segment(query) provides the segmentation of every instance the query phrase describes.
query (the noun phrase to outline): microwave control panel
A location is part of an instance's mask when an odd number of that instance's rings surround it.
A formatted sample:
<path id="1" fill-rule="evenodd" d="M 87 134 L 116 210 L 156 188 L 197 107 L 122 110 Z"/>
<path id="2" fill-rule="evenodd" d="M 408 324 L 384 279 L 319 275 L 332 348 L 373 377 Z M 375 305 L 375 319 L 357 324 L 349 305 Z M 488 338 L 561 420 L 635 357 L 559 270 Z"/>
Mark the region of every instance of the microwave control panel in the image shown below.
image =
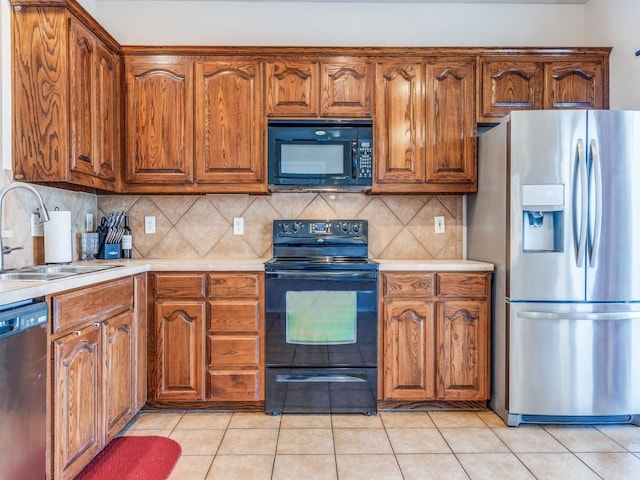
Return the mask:
<path id="1" fill-rule="evenodd" d="M 372 140 L 358 140 L 358 158 L 359 162 L 358 175 L 359 178 L 372 178 Z"/>

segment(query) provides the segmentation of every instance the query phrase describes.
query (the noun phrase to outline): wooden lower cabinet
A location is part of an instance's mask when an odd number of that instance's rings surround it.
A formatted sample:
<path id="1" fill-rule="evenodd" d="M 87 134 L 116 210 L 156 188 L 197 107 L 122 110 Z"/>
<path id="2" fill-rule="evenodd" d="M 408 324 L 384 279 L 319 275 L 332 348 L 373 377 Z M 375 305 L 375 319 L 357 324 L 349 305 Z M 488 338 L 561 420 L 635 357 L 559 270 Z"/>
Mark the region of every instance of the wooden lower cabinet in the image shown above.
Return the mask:
<path id="1" fill-rule="evenodd" d="M 51 341 L 52 371 L 50 444 L 52 479 L 73 479 L 133 417 L 141 406 L 135 402 L 138 382 L 136 364 L 136 348 L 138 341 L 134 296 L 133 277 L 127 277 L 98 285 L 55 295 L 51 299 L 53 315 Z M 79 319 L 84 319 L 84 323 L 78 323 Z M 105 302 L 105 295 L 111 302 Z"/>
<path id="2" fill-rule="evenodd" d="M 132 311 L 128 311 L 104 322 L 102 328 L 102 341 L 104 362 L 103 367 L 104 391 L 104 409 L 105 443 L 107 443 L 117 435 L 133 416 L 135 405 L 134 399 L 136 386 L 135 377 L 135 369 L 136 337 L 134 315 Z"/>
<path id="3" fill-rule="evenodd" d="M 213 402 L 256 402 L 264 399 L 264 380 L 263 311 L 264 281 L 262 273 L 254 272 L 177 273 L 157 273 L 152 275 L 155 309 L 149 353 L 149 401 L 156 406 L 168 406 L 195 402 L 202 405 Z"/>
<path id="4" fill-rule="evenodd" d="M 489 398 L 489 306 L 491 273 L 481 272 L 477 273 L 391 272 L 382 274 L 380 283 L 382 304 L 382 400 L 423 401 L 444 400 L 449 401 L 466 400 L 485 400 Z"/>
<path id="5" fill-rule="evenodd" d="M 156 377 L 155 400 L 204 400 L 204 335 L 205 301 L 186 301 L 182 302 L 171 300 L 156 303 L 155 314 L 155 340 L 157 348 L 155 362 L 157 368 Z"/>
<path id="6" fill-rule="evenodd" d="M 91 325 L 59 339 L 53 343 L 54 384 L 52 397 L 53 405 L 53 441 L 54 479 L 73 478 L 104 447 L 103 432 L 103 424 L 101 420 L 102 404 L 102 362 L 101 333 L 99 325 Z"/>

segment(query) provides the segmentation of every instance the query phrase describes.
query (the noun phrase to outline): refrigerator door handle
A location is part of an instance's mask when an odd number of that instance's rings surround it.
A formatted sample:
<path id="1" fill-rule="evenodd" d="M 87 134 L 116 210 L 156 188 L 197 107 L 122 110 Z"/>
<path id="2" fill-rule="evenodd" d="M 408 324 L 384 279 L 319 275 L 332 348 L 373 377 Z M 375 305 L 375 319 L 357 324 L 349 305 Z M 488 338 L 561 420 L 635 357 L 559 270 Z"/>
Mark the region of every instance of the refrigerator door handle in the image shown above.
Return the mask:
<path id="1" fill-rule="evenodd" d="M 599 250 L 601 235 L 602 213 L 602 181 L 601 166 L 598 145 L 595 139 L 592 139 L 590 143 L 590 151 L 592 159 L 593 172 L 595 183 L 595 205 L 593 235 L 593 240 L 590 246 L 589 257 L 589 266 L 593 268 L 596 267 L 597 259 L 597 254 Z"/>
<path id="2" fill-rule="evenodd" d="M 561 319 L 568 320 L 640 320 L 640 312 L 612 312 L 590 313 L 568 312 L 559 313 L 557 312 L 520 311 L 517 315 L 518 317 L 528 319 L 550 319 L 557 320 Z"/>
<path id="3" fill-rule="evenodd" d="M 579 176 L 581 191 L 581 195 L 579 204 L 581 209 L 580 216 L 580 222 L 578 226 L 574 231 L 578 229 L 578 245 L 576 263 L 577 268 L 581 268 L 585 257 L 587 238 L 588 212 L 588 181 L 587 166 L 585 154 L 584 139 L 577 139 L 577 145 L 578 163 L 577 168 L 579 172 Z M 577 194 L 575 187 L 574 189 L 574 206 L 577 205 L 577 198 L 575 198 Z M 574 214 L 574 224 L 576 220 Z"/>

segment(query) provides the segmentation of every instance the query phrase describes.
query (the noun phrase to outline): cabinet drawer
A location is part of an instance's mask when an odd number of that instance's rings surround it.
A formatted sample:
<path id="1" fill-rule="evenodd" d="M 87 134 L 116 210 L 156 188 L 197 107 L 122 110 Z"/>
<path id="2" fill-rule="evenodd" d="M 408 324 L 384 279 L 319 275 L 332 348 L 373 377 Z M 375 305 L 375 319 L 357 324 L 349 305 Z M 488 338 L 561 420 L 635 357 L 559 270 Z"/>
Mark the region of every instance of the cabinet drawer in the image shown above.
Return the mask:
<path id="1" fill-rule="evenodd" d="M 52 333 L 56 333 L 107 319 L 131 309 L 133 305 L 133 280 L 131 276 L 121 279 L 56 295 L 52 298 Z"/>
<path id="2" fill-rule="evenodd" d="M 210 348 L 210 368 L 217 369 L 220 367 L 253 367 L 257 368 L 259 364 L 259 340 L 257 336 L 229 336 L 231 335 L 217 336 L 209 336 Z"/>
<path id="3" fill-rule="evenodd" d="M 205 296 L 205 274 L 173 274 L 154 274 L 154 292 L 156 297 L 201 298 Z"/>
<path id="4" fill-rule="evenodd" d="M 262 399 L 259 391 L 260 373 L 256 370 L 225 370 L 223 371 L 212 371 L 208 372 L 210 393 L 209 400 L 218 401 L 253 401 Z"/>
<path id="5" fill-rule="evenodd" d="M 435 273 L 418 274 L 414 273 L 390 273 L 388 274 L 383 274 L 383 295 L 394 297 L 431 297 L 435 295 Z"/>
<path id="6" fill-rule="evenodd" d="M 259 313 L 260 304 L 258 300 L 249 300 L 215 300 L 209 302 L 210 331 L 213 333 L 249 333 L 258 334 L 260 325 L 260 311 Z"/>
<path id="7" fill-rule="evenodd" d="M 488 292 L 490 274 L 452 273 L 443 273 L 438 275 L 438 296 L 447 297 L 488 297 Z"/>
<path id="8" fill-rule="evenodd" d="M 226 273 L 208 275 L 208 297 L 222 297 L 226 298 L 233 297 L 258 297 L 260 292 L 260 274 L 256 273 L 240 274 L 226 272 Z"/>

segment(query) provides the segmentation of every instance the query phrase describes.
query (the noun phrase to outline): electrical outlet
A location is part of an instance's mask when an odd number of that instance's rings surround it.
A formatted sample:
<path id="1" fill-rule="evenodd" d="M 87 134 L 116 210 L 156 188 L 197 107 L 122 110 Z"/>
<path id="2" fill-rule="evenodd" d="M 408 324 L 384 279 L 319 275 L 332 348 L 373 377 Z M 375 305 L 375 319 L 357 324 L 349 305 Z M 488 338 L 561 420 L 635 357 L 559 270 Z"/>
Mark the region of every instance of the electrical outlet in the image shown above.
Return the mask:
<path id="1" fill-rule="evenodd" d="M 30 223 L 31 230 L 31 237 L 44 237 L 44 226 L 41 220 L 39 213 L 31 213 L 31 225 Z"/>
<path id="2" fill-rule="evenodd" d="M 145 216 L 145 234 L 155 234 L 156 230 L 155 216 Z"/>
<path id="3" fill-rule="evenodd" d="M 244 233 L 244 219 L 241 217 L 234 217 L 233 222 L 233 227 L 234 235 L 243 235 Z"/>
<path id="4" fill-rule="evenodd" d="M 94 218 L 92 213 L 86 213 L 85 220 L 85 232 L 93 232 L 94 230 Z"/>
<path id="5" fill-rule="evenodd" d="M 437 234 L 444 234 L 445 232 L 445 225 L 444 216 L 435 216 L 434 218 L 435 232 Z"/>

